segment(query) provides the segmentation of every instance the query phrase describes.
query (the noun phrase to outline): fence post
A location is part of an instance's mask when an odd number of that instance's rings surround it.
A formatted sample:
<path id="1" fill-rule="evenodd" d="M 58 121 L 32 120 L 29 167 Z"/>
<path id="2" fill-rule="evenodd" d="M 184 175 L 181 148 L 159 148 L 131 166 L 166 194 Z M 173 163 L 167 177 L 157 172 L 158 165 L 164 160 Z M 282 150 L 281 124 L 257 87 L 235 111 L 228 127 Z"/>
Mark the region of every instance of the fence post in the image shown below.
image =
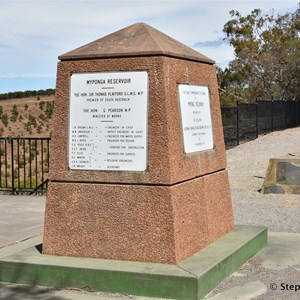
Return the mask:
<path id="1" fill-rule="evenodd" d="M 274 100 L 272 95 L 271 100 L 271 129 L 273 133 L 274 130 Z"/>
<path id="2" fill-rule="evenodd" d="M 14 194 L 15 194 L 15 190 L 14 175 L 14 146 L 13 139 L 10 139 L 11 145 L 11 172 L 12 188 L 11 193 Z"/>
<path id="3" fill-rule="evenodd" d="M 299 100 L 296 100 L 296 127 L 300 125 L 299 122 L 299 117 L 300 113 L 299 108 Z"/>
<path id="4" fill-rule="evenodd" d="M 1 140 L 0 141 L 0 185 L 2 188 L 2 152 L 3 150 Z"/>
<path id="5" fill-rule="evenodd" d="M 18 173 L 17 178 L 17 180 L 18 184 L 17 189 L 20 190 L 20 144 L 19 146 L 20 139 L 17 139 L 17 175 Z"/>
<path id="6" fill-rule="evenodd" d="M 284 126 L 286 130 L 288 128 L 287 117 L 287 112 L 288 104 L 286 100 L 284 100 L 284 105 L 285 103 L 284 108 Z"/>
<path id="7" fill-rule="evenodd" d="M 35 177 L 35 182 L 36 182 L 35 187 L 37 190 L 38 184 L 38 156 L 37 158 L 38 154 L 37 141 L 37 139 L 35 139 L 35 174 L 36 172 Z M 37 196 L 37 192 L 36 190 L 36 194 Z"/>
<path id="8" fill-rule="evenodd" d="M 237 105 L 236 109 L 237 115 L 236 114 L 237 124 L 237 145 L 239 145 L 239 121 L 240 123 L 239 116 L 239 101 L 237 101 Z"/>
<path id="9" fill-rule="evenodd" d="M 8 178 L 7 163 L 7 140 L 5 137 L 4 143 L 5 141 L 4 147 L 5 145 L 5 187 L 8 188 Z"/>
<path id="10" fill-rule="evenodd" d="M 258 116 L 258 100 L 256 97 L 256 137 L 257 139 L 259 135 L 259 131 Z"/>

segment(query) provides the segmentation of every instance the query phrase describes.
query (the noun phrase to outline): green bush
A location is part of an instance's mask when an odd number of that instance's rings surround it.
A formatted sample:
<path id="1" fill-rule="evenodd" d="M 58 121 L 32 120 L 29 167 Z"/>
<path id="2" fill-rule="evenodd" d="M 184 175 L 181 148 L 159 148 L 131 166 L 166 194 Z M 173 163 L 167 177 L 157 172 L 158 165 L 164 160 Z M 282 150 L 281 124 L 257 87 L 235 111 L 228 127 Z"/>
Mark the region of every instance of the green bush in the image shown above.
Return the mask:
<path id="1" fill-rule="evenodd" d="M 36 128 L 37 127 L 37 123 L 35 117 L 33 115 L 29 114 L 28 119 L 28 123 Z"/>
<path id="2" fill-rule="evenodd" d="M 45 113 L 47 117 L 47 118 L 51 118 L 53 113 L 54 102 L 52 100 L 51 102 L 47 102 L 46 105 Z"/>
<path id="3" fill-rule="evenodd" d="M 9 119 L 7 114 L 6 113 L 2 115 L 1 120 L 5 127 L 7 127 L 9 122 Z"/>
<path id="4" fill-rule="evenodd" d="M 13 105 L 13 107 L 11 111 L 12 112 L 12 116 L 15 116 L 17 118 L 19 114 L 18 110 L 16 105 Z"/>
<path id="5" fill-rule="evenodd" d="M 39 101 L 39 108 L 42 110 L 44 110 L 45 104 L 46 103 L 43 99 L 42 101 Z"/>
<path id="6" fill-rule="evenodd" d="M 41 125 L 40 124 L 37 128 L 37 132 L 38 134 L 42 133 L 42 129 L 43 129 Z"/>
<path id="7" fill-rule="evenodd" d="M 39 119 L 42 121 L 45 121 L 46 119 L 45 113 L 44 115 L 43 113 L 39 115 Z"/>

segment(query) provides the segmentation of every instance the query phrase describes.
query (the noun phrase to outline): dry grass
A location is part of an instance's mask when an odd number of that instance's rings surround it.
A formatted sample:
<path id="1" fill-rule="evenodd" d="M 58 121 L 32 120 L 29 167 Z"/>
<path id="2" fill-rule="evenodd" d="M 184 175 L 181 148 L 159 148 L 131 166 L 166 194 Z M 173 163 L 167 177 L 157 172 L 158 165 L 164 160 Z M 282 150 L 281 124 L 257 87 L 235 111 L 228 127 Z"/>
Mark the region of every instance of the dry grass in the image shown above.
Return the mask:
<path id="1" fill-rule="evenodd" d="M 0 103 L 0 136 L 5 137 L 47 137 L 51 136 L 52 120 L 51 115 L 51 104 L 53 106 L 54 96 L 41 96 L 37 97 L 33 97 L 17 99 L 1 100 Z M 17 109 L 17 115 L 14 119 L 12 110 L 15 105 Z M 5 122 L 5 118 L 4 115 L 8 116 L 7 117 L 7 122 Z M 1 115 L 1 106 L 4 112 Z"/>

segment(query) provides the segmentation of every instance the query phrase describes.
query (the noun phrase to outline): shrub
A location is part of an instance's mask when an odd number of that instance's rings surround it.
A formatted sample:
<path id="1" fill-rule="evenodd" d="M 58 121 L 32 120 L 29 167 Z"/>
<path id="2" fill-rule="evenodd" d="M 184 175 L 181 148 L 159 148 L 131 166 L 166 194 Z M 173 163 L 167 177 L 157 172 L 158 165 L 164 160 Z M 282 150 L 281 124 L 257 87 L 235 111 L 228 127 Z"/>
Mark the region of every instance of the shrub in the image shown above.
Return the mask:
<path id="1" fill-rule="evenodd" d="M 42 133 L 42 127 L 40 124 L 37 128 L 37 132 L 38 134 Z"/>
<path id="2" fill-rule="evenodd" d="M 35 117 L 33 115 L 29 114 L 28 119 L 28 123 L 36 128 L 37 127 L 37 123 Z"/>
<path id="3" fill-rule="evenodd" d="M 31 134 L 32 134 L 32 130 L 30 122 L 28 122 L 24 124 L 26 131 L 30 133 Z"/>
<path id="4" fill-rule="evenodd" d="M 22 168 L 25 166 L 25 162 L 24 158 L 19 158 L 19 162 L 17 163 L 19 163 L 19 167 Z"/>
<path id="5" fill-rule="evenodd" d="M 46 104 L 46 108 L 45 113 L 48 118 L 51 118 L 53 113 L 53 109 L 54 103 L 52 100 L 51 102 L 47 102 Z"/>
<path id="6" fill-rule="evenodd" d="M 6 113 L 1 116 L 1 120 L 3 123 L 5 127 L 7 127 L 9 122 L 8 116 Z"/>
<path id="7" fill-rule="evenodd" d="M 39 115 L 39 119 L 42 121 L 45 121 L 46 119 L 45 113 L 44 115 L 43 113 Z"/>
<path id="8" fill-rule="evenodd" d="M 43 99 L 42 101 L 39 101 L 39 108 L 42 110 L 44 110 L 45 104 L 46 103 Z"/>
<path id="9" fill-rule="evenodd" d="M 16 122 L 17 118 L 16 116 L 11 116 L 10 120 L 13 122 Z"/>
<path id="10" fill-rule="evenodd" d="M 17 117 L 19 114 L 18 110 L 16 105 L 13 105 L 13 107 L 11 111 L 12 113 L 12 115 Z"/>

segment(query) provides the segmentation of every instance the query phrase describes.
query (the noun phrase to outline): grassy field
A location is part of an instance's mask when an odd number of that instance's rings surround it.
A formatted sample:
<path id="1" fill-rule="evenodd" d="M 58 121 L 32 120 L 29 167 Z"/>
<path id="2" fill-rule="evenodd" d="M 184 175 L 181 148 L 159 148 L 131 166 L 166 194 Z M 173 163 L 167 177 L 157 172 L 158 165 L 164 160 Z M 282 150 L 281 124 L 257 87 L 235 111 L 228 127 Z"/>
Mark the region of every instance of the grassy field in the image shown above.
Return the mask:
<path id="1" fill-rule="evenodd" d="M 39 96 L 37 97 L 33 97 L 16 99 L 2 100 L 0 102 L 0 137 L 50 137 L 51 135 L 53 106 L 54 100 L 54 96 Z"/>

